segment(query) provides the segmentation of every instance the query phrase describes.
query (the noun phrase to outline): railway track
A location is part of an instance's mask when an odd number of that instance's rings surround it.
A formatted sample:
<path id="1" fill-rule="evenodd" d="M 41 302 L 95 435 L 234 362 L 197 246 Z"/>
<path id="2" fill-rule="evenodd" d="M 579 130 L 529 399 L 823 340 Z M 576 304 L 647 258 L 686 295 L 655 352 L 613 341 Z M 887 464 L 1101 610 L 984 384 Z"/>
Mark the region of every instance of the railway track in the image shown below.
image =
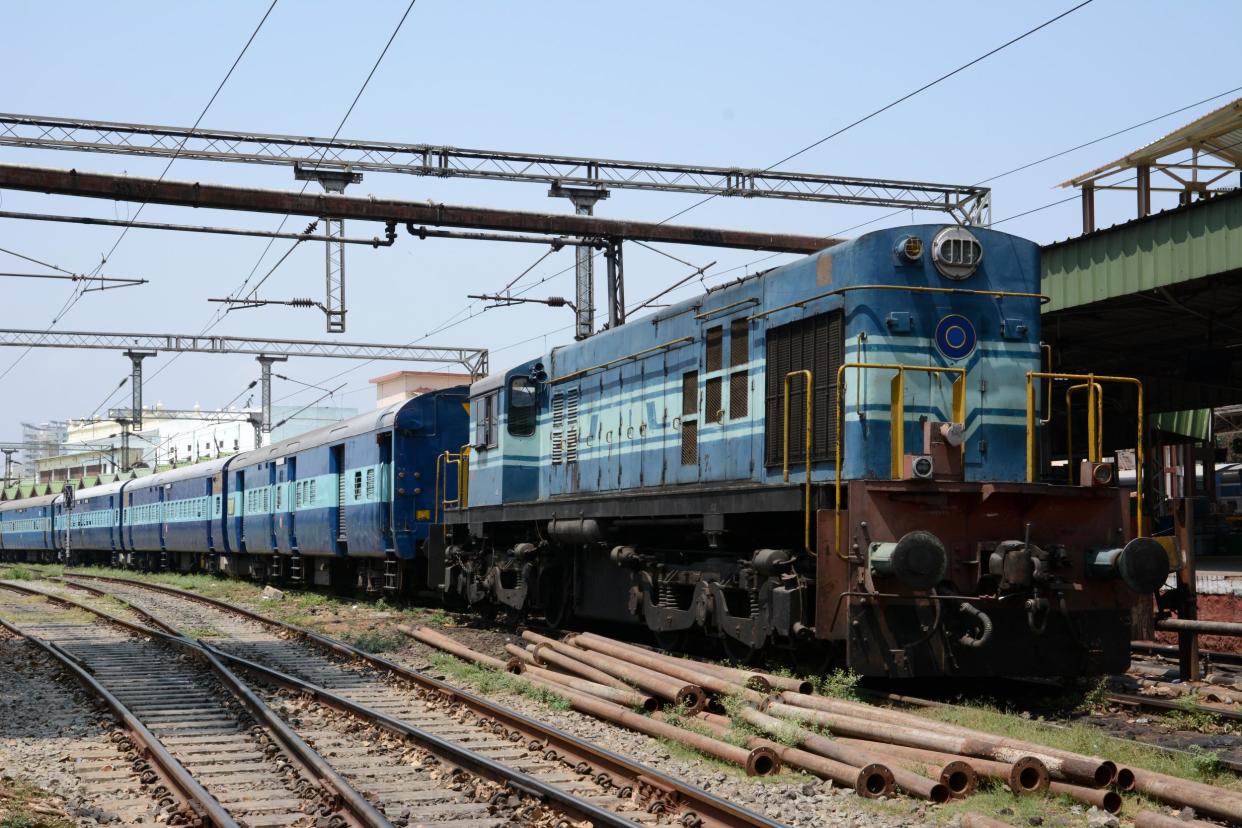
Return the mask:
<path id="1" fill-rule="evenodd" d="M 164 625 L 168 630 L 193 630 L 202 643 L 244 670 L 254 670 L 286 691 L 310 696 L 403 740 L 421 746 L 431 755 L 511 789 L 534 792 L 539 800 L 597 824 L 676 824 L 682 826 L 777 826 L 774 822 L 644 766 L 449 685 L 325 637 L 268 619 L 245 609 L 169 587 L 90 575 L 74 575 L 64 580 L 68 586 L 121 600 L 151 623 Z M 310 731 L 306 736 L 352 782 L 386 806 L 383 789 L 394 786 L 393 763 L 355 754 L 334 735 Z M 427 807 L 411 815 L 411 824 L 425 813 L 440 813 L 441 803 L 428 801 Z M 461 824 L 482 825 L 479 815 L 470 815 Z"/>
<path id="2" fill-rule="evenodd" d="M 285 726 L 230 672 L 215 659 L 166 638 L 154 638 L 72 610 L 67 612 L 38 597 L 38 590 L 0 583 L 0 613 L 10 631 L 25 637 L 93 681 L 91 688 L 126 722 L 131 734 L 166 780 L 165 790 L 179 793 L 178 821 L 219 826 L 383 826 L 384 821 Z"/>

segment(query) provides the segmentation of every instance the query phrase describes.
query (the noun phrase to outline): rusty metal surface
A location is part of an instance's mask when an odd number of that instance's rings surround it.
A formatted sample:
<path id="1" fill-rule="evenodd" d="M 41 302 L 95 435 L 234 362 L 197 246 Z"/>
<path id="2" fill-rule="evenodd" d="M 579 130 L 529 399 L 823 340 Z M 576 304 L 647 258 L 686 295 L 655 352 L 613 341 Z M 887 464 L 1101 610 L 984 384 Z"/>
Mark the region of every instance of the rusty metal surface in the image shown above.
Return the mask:
<path id="1" fill-rule="evenodd" d="M 808 254 L 839 243 L 841 239 L 605 219 L 588 216 L 528 212 L 328 194 L 300 194 L 295 192 L 144 178 L 17 165 L 0 165 L 0 188 L 136 202 L 360 220 L 390 221 L 496 231 L 511 231 L 697 245 Z"/>

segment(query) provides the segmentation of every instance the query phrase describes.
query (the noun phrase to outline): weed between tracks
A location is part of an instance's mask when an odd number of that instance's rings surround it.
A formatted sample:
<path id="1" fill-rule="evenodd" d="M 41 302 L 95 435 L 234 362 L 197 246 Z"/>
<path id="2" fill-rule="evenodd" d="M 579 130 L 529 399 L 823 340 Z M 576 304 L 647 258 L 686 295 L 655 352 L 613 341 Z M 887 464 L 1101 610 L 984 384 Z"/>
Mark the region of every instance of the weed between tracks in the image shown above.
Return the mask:
<path id="1" fill-rule="evenodd" d="M 74 823 L 64 816 L 63 811 L 51 803 L 50 794 L 25 780 L 6 778 L 0 780 L 0 828 L 73 828 Z"/>
<path id="2" fill-rule="evenodd" d="M 528 682 L 513 674 L 461 661 L 454 656 L 443 653 L 433 653 L 430 659 L 433 667 L 454 681 L 469 685 L 486 697 L 506 692 L 524 696 L 536 700 L 557 711 L 566 711 L 572 709 L 569 700 L 565 697 Z"/>

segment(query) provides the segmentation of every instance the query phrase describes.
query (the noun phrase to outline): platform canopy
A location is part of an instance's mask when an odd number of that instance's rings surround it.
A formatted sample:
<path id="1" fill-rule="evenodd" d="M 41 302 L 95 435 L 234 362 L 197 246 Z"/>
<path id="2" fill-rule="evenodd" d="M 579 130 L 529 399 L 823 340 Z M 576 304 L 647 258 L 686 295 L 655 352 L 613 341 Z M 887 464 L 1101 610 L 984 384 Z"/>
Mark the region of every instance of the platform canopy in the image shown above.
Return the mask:
<path id="1" fill-rule="evenodd" d="M 1130 190 L 1137 192 L 1137 218 L 1151 214 L 1151 192 L 1177 193 L 1181 205 L 1207 196 L 1213 191 L 1237 186 L 1239 182 L 1230 175 L 1242 170 L 1242 98 L 1238 98 L 1153 142 L 1116 160 L 1062 182 L 1061 187 L 1077 187 L 1082 190 L 1083 210 L 1083 233 L 1091 233 L 1095 228 L 1094 194 L 1098 190 Z M 1153 182 L 1152 172 L 1158 173 Z"/>

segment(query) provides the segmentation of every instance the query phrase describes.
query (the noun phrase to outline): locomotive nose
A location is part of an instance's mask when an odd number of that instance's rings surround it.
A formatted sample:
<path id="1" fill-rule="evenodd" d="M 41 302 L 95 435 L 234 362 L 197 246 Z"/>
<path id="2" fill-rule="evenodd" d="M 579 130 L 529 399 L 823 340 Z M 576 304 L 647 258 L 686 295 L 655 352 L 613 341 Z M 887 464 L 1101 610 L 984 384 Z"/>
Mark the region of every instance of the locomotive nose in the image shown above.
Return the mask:
<path id="1" fill-rule="evenodd" d="M 942 580 L 947 570 L 947 551 L 941 540 L 931 532 L 916 530 L 908 533 L 895 543 L 875 543 L 871 545 L 870 558 L 873 571 L 878 575 L 886 575 L 894 577 L 912 589 L 930 589 Z"/>

